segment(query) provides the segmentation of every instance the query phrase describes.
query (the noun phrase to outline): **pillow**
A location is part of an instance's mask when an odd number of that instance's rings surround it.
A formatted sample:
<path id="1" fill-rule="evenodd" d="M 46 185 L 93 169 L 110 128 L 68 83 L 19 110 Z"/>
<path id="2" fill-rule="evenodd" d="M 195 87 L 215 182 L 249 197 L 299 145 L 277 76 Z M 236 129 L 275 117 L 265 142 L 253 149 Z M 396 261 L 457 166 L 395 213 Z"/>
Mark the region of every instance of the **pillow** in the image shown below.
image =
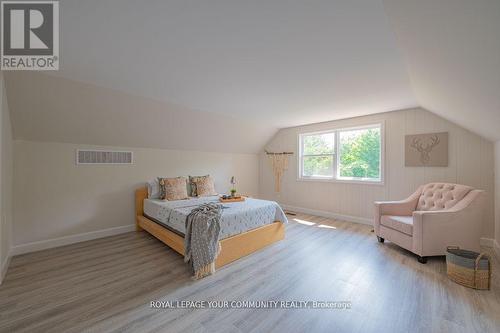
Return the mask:
<path id="1" fill-rule="evenodd" d="M 195 182 L 196 187 L 197 195 L 201 197 L 204 196 L 210 196 L 217 195 L 216 191 L 215 193 L 215 188 L 213 179 L 209 176 L 200 179 L 196 181 Z"/>
<path id="2" fill-rule="evenodd" d="M 190 190 L 189 194 L 191 197 L 195 197 L 198 196 L 196 184 L 197 180 L 198 181 L 211 176 L 208 175 L 204 176 L 189 176 L 189 180 Z"/>
<path id="3" fill-rule="evenodd" d="M 159 179 L 157 178 L 147 182 L 148 198 L 151 199 L 159 199 L 161 196 L 160 190 Z"/>
<path id="4" fill-rule="evenodd" d="M 188 197 L 187 191 L 186 182 L 187 181 L 185 177 L 178 177 L 176 178 L 158 178 L 159 183 L 160 187 L 160 199 L 165 200 L 178 200 L 187 199 Z"/>

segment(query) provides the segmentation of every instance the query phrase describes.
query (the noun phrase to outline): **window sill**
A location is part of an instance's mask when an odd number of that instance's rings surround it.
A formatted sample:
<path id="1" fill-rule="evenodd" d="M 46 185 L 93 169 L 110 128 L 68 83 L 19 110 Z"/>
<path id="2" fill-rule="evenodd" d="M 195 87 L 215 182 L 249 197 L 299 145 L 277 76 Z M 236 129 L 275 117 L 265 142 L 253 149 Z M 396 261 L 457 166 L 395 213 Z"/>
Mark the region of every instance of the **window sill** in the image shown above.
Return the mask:
<path id="1" fill-rule="evenodd" d="M 349 184 L 368 185 L 376 185 L 381 186 L 385 185 L 383 180 L 366 180 L 348 179 L 326 178 L 311 178 L 299 177 L 298 176 L 297 181 L 312 182 L 320 182 L 341 183 Z"/>

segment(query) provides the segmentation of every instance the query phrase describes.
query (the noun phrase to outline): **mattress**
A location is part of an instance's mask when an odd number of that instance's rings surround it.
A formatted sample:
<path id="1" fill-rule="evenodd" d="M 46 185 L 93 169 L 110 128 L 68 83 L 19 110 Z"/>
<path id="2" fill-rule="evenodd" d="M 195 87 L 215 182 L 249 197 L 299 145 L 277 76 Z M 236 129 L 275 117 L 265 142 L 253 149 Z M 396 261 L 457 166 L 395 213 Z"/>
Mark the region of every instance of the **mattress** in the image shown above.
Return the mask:
<path id="1" fill-rule="evenodd" d="M 281 208 L 276 202 L 250 198 L 246 198 L 244 202 L 222 203 L 223 209 L 220 223 L 221 223 L 220 239 L 226 238 L 278 221 L 284 223 L 288 222 L 286 216 Z M 144 215 L 172 231 L 184 236 L 186 219 L 190 212 L 201 204 L 211 202 L 219 202 L 218 196 L 209 196 L 211 197 L 192 198 L 186 200 L 166 201 L 155 199 L 144 199 Z"/>

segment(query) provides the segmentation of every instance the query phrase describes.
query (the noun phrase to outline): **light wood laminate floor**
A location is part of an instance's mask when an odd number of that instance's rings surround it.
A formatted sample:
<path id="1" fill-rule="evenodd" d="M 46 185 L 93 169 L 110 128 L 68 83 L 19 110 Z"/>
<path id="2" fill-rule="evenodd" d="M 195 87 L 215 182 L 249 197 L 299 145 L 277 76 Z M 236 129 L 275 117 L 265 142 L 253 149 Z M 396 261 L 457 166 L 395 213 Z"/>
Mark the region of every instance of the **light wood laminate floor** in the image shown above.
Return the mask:
<path id="1" fill-rule="evenodd" d="M 218 270 L 215 275 L 194 282 L 182 257 L 146 233 L 129 233 L 24 255 L 13 258 L 4 282 L 0 287 L 0 332 L 272 332 L 500 332 L 500 296 L 498 261 L 494 261 L 493 289 L 489 291 L 477 291 L 460 286 L 447 279 L 444 258 L 431 258 L 426 265 L 419 264 L 412 254 L 389 243 L 379 244 L 368 226 L 306 215 L 290 217 L 285 240 Z M 279 309 L 154 309 L 150 307 L 151 300 L 316 300 L 353 302 L 350 310 Z"/>

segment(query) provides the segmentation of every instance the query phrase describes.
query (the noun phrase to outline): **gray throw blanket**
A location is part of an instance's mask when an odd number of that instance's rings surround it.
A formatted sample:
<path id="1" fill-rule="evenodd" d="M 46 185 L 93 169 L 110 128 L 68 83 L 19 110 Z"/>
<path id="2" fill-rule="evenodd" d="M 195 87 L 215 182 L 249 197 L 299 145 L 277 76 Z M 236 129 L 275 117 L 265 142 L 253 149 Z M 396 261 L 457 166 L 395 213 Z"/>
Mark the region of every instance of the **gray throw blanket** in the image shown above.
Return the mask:
<path id="1" fill-rule="evenodd" d="M 219 239 L 220 227 L 220 221 L 222 213 L 222 205 L 213 203 L 208 203 L 199 206 L 191 211 L 186 220 L 186 228 L 184 245 L 185 251 L 184 262 L 190 262 L 194 271 L 194 279 L 200 279 L 215 272 L 215 261 L 220 251 Z"/>

